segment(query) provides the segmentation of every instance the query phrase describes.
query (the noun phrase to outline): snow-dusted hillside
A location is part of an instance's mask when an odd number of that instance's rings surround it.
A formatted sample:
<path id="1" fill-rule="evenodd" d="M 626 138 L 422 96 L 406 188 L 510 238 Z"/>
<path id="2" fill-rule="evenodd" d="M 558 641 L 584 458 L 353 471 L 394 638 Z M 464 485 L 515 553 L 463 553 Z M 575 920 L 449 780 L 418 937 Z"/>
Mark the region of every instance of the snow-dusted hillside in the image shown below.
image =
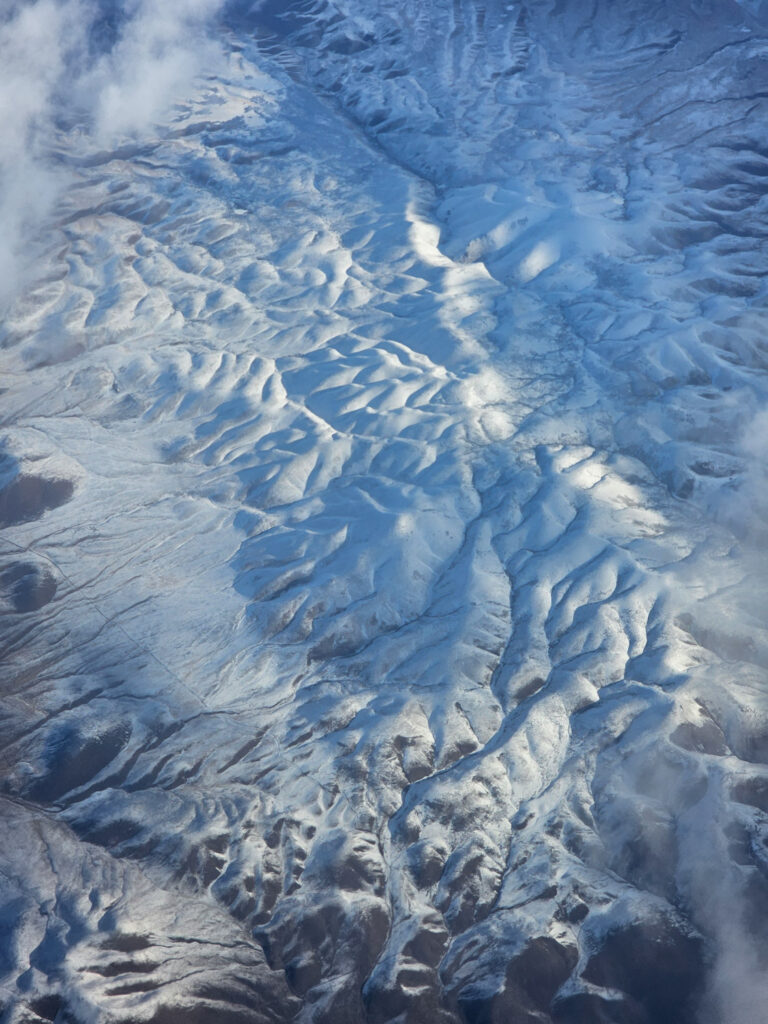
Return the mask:
<path id="1" fill-rule="evenodd" d="M 7 266 L 19 271 L 0 327 L 0 679 L 3 700 L 0 859 L 0 1020 L 5 1024 L 283 1024 L 763 1024 L 768 993 L 768 532 L 768 342 L 765 275 L 768 268 L 768 8 L 729 0 L 520 0 L 268 0 L 251 4 L 186 0 L 181 23 L 153 22 L 150 5 L 105 5 L 86 43 L 35 71 L 33 17 L 61 17 L 61 39 L 91 13 L 71 0 L 37 0 L 0 17 L 0 56 L 30 45 L 0 94 L 22 140 L 45 118 L 45 147 L 5 149 Z"/>

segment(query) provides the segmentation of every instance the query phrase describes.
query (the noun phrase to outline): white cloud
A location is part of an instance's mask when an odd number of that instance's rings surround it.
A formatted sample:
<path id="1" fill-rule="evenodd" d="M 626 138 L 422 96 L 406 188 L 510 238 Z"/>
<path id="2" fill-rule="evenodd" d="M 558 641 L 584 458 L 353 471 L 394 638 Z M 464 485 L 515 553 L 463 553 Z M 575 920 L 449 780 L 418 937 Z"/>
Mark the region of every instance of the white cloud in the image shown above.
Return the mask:
<path id="1" fill-rule="evenodd" d="M 719 520 L 727 525 L 740 539 L 764 547 L 768 534 L 768 437 L 768 410 L 762 409 L 757 411 L 747 410 L 736 446 L 736 452 L 743 461 L 743 472 L 736 488 L 722 490 L 716 508 L 716 514 Z"/>
<path id="2" fill-rule="evenodd" d="M 3 127 L 0 137 L 0 303 L 9 299 L 18 285 L 23 267 L 27 236 L 32 227 L 49 208 L 57 193 L 58 177 L 43 155 L 50 133 L 56 98 L 67 72 L 67 67 L 84 45 L 83 28 L 87 22 L 86 9 L 77 1 L 38 0 L 34 3 L 15 5 L 0 26 L 0 121 Z"/>
<path id="3" fill-rule="evenodd" d="M 221 51 L 208 27 L 224 0 L 175 0 L 171 4 L 152 0 L 118 0 L 109 13 L 119 29 L 107 52 L 92 52 L 93 30 L 102 12 L 94 0 L 18 0 L 0 16 L 0 288 L 0 309 L 10 302 L 22 281 L 30 258 L 30 238 L 44 220 L 67 181 L 67 174 L 51 155 L 51 145 L 62 114 L 70 124 L 76 111 L 77 127 L 101 146 L 108 146 L 121 136 L 142 134 L 188 89 L 193 77 L 213 67 Z"/>
<path id="4" fill-rule="evenodd" d="M 118 40 L 111 52 L 102 56 L 84 82 L 87 90 L 97 97 L 94 112 L 95 130 L 99 138 L 108 139 L 116 134 L 137 132 L 149 125 L 181 94 L 200 70 L 212 68 L 220 51 L 215 42 L 205 35 L 205 28 L 222 5 L 222 0 L 178 0 L 171 4 L 148 0 L 125 0 L 129 15 Z"/>

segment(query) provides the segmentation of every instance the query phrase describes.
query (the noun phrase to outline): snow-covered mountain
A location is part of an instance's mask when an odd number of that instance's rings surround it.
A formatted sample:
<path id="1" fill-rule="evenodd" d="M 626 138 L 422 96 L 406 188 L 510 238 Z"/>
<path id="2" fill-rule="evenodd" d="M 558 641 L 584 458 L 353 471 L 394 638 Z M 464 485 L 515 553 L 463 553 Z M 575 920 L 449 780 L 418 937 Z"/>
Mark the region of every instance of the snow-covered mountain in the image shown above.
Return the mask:
<path id="1" fill-rule="evenodd" d="M 81 4 L 73 0 L 14 0 L 0 19 L 0 105 L 9 125 L 0 156 L 4 315 L 0 329 L 0 682 L 3 704 L 0 857 L 0 1020 L 5 1024 L 461 1024 L 763 1024 L 768 993 L 768 531 L 768 318 L 768 6 L 731 0 L 334 0 Z"/>

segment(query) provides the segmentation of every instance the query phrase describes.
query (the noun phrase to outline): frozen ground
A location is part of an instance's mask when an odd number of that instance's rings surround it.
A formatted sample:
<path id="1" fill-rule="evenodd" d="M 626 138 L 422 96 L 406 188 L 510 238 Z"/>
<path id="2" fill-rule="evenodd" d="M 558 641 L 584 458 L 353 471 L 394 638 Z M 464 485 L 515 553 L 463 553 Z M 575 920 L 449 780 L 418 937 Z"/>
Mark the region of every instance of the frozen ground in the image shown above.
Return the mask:
<path id="1" fill-rule="evenodd" d="M 768 223 L 768 10 L 758 2 L 370 0 L 233 4 L 210 25 L 224 52 L 206 52 L 183 97 L 158 123 L 105 144 L 70 112 L 50 137 L 49 165 L 66 185 L 29 242 L 29 272 L 0 329 L 0 608 L 3 713 L 0 952 L 2 1024 L 282 1024 L 763 1024 L 768 988 L 768 559 L 768 347 L 765 312 Z"/>

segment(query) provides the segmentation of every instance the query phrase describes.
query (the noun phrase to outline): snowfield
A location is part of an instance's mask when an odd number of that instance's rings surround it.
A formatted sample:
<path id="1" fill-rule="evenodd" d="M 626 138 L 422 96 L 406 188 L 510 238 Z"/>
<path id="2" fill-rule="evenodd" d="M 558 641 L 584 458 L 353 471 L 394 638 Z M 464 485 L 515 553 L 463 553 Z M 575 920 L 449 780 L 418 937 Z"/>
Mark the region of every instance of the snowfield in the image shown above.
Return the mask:
<path id="1" fill-rule="evenodd" d="M 768 318 L 768 7 L 759 0 L 518 0 L 242 0 L 227 6 L 186 0 L 178 32 L 140 3 L 88 22 L 92 71 L 74 79 L 69 51 L 17 138 L 47 117 L 44 148 L 0 151 L 6 190 L 6 303 L 0 326 L 0 670 L 2 758 L 0 853 L 0 1022 L 23 1024 L 764 1024 L 768 985 Z M 49 21 L 65 40 L 70 19 L 92 17 L 73 0 L 37 0 L 0 15 L 0 57 Z M 34 71 L 0 64 L 0 110 L 34 102 Z"/>

